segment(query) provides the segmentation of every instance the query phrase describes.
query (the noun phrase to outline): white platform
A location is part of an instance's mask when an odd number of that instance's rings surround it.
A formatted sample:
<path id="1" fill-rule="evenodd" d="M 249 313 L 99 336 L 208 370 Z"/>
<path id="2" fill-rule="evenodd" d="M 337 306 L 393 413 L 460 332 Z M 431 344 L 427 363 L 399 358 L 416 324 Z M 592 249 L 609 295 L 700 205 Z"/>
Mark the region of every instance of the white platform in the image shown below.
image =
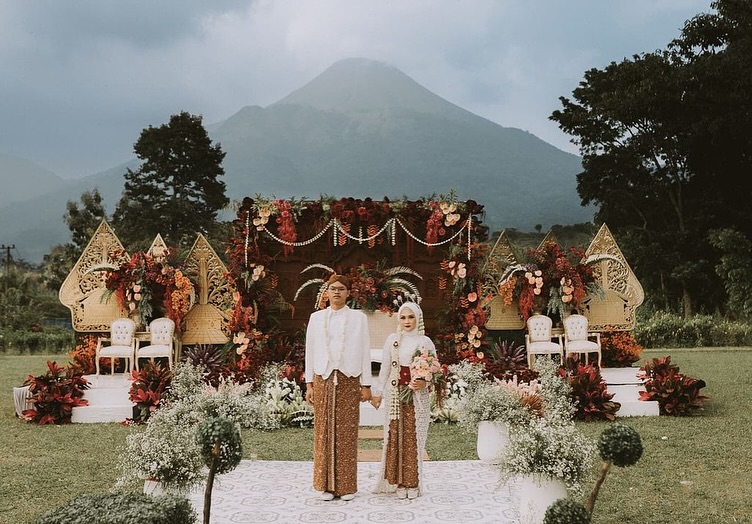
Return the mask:
<path id="1" fill-rule="evenodd" d="M 132 380 L 128 374 L 116 374 L 114 375 L 87 375 L 83 376 L 90 382 L 90 388 L 85 391 L 83 398 L 88 401 L 88 406 L 73 407 L 71 421 L 75 423 L 122 422 L 133 416 L 133 404 L 129 399 L 129 391 Z"/>
<path id="2" fill-rule="evenodd" d="M 623 368 L 601 368 L 601 375 L 606 382 L 608 391 L 614 394 L 613 401 L 621 403 L 621 408 L 616 414 L 617 417 L 645 416 L 658 416 L 660 412 L 658 401 L 643 401 L 639 400 L 639 392 L 645 390 L 643 382 L 637 375 L 639 368 L 631 367 Z"/>

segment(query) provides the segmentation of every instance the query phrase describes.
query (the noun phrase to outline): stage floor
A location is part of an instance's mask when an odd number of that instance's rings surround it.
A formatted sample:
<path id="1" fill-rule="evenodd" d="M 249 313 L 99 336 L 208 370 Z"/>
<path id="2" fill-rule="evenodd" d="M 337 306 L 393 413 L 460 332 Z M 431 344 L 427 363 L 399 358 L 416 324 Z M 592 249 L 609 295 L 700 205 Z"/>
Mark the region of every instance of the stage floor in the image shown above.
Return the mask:
<path id="1" fill-rule="evenodd" d="M 496 467 L 479 461 L 425 461 L 424 466 L 424 493 L 420 498 L 399 500 L 393 495 L 372 494 L 379 470 L 379 463 L 358 462 L 358 494 L 354 500 L 347 502 L 337 499 L 329 502 L 321 501 L 311 487 L 312 462 L 264 461 L 245 460 L 233 471 L 217 477 L 213 492 L 211 511 L 211 524 L 256 523 L 393 523 L 412 522 L 417 524 L 466 523 L 518 524 L 516 504 L 516 485 L 499 486 L 499 474 Z M 189 495 L 202 521 L 203 493 L 196 491 Z"/>

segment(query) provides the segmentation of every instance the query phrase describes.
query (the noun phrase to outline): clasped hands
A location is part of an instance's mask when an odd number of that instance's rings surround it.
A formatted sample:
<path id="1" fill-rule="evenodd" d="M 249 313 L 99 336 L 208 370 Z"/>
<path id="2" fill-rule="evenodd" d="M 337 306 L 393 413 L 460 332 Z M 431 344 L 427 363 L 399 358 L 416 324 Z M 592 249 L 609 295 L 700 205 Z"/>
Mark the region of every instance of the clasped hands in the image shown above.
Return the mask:
<path id="1" fill-rule="evenodd" d="M 408 387 L 414 391 L 418 391 L 427 387 L 427 383 L 425 379 L 414 378 L 416 379 L 412 379 Z M 382 396 L 371 396 L 370 402 L 373 407 L 378 410 L 381 404 L 382 400 Z"/>

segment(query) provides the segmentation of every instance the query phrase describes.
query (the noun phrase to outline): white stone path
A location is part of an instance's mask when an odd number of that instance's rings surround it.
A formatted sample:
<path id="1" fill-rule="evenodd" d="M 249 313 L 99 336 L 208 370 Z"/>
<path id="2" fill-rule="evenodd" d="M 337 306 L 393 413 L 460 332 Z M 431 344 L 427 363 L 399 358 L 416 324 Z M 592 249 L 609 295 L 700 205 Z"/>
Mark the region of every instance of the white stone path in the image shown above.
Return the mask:
<path id="1" fill-rule="evenodd" d="M 233 471 L 217 477 L 213 492 L 211 511 L 211 524 L 258 523 L 395 523 L 410 522 L 419 524 L 472 523 L 517 524 L 517 485 L 499 486 L 499 472 L 494 466 L 478 461 L 428 461 L 424 463 L 425 489 L 421 498 L 398 500 L 394 495 L 372 494 L 380 464 L 372 462 L 358 462 L 359 492 L 354 500 L 347 502 L 337 499 L 330 502 L 321 501 L 311 488 L 312 462 L 272 461 L 255 461 L 245 460 Z M 203 492 L 194 492 L 190 496 L 201 522 L 203 507 Z"/>

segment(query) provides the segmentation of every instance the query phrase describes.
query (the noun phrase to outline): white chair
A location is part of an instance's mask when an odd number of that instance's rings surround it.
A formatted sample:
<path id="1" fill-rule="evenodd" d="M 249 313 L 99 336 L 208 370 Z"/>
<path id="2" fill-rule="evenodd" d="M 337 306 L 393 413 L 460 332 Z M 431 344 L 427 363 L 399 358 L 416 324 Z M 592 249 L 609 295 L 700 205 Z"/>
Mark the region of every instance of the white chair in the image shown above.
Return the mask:
<path id="1" fill-rule="evenodd" d="M 155 358 L 167 357 L 168 362 L 168 366 L 171 370 L 173 366 L 174 338 L 175 324 L 172 320 L 166 317 L 162 317 L 154 320 L 149 324 L 149 330 L 150 340 L 148 345 L 136 349 L 136 370 L 139 370 L 139 359 L 144 358 L 149 358 L 153 363 Z"/>
<path id="2" fill-rule="evenodd" d="M 552 320 L 546 315 L 536 314 L 529 317 L 527 321 L 527 332 L 525 336 L 525 343 L 527 352 L 528 366 L 533 368 L 534 359 L 536 355 L 559 355 L 561 361 L 563 364 L 564 353 L 559 335 L 552 335 Z"/>
<path id="3" fill-rule="evenodd" d="M 588 332 L 589 321 L 585 316 L 578 314 L 573 314 L 564 319 L 564 341 L 565 357 L 568 358 L 572 354 L 577 354 L 579 359 L 579 354 L 585 354 L 585 363 L 589 363 L 589 355 L 592 353 L 597 353 L 599 369 L 602 361 L 600 334 L 599 332 Z M 595 338 L 594 342 L 591 338 Z"/>
<path id="4" fill-rule="evenodd" d="M 114 367 L 115 359 L 120 358 L 126 360 L 126 371 L 129 375 L 133 368 L 133 364 L 135 347 L 135 336 L 136 326 L 133 320 L 129 318 L 119 318 L 112 321 L 110 327 L 110 337 L 99 337 L 96 348 L 95 355 L 95 359 L 96 375 L 100 375 L 100 358 L 110 358 L 111 374 L 114 374 Z M 103 342 L 110 342 L 110 345 L 104 347 Z"/>

